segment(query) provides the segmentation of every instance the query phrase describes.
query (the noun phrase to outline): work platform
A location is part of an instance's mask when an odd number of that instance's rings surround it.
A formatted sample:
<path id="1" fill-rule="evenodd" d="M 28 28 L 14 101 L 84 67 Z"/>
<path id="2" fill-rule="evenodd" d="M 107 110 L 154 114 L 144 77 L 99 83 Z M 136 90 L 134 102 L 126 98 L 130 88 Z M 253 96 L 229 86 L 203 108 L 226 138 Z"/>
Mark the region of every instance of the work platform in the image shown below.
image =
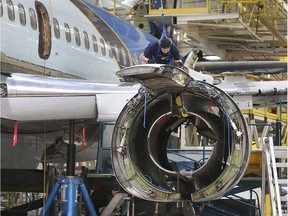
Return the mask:
<path id="1" fill-rule="evenodd" d="M 178 45 L 181 53 L 187 53 L 191 47 L 201 50 L 208 55 L 215 55 L 224 60 L 240 61 L 241 60 L 278 60 L 287 57 L 287 2 L 281 0 L 273 1 L 275 0 L 261 1 L 255 0 L 243 1 L 225 0 L 215 1 L 211 0 L 199 1 L 170 1 L 163 1 L 163 12 L 161 9 L 161 0 L 153 1 L 149 0 L 149 9 L 146 17 L 161 24 L 161 14 L 165 13 L 165 24 L 170 27 L 178 30 Z"/>

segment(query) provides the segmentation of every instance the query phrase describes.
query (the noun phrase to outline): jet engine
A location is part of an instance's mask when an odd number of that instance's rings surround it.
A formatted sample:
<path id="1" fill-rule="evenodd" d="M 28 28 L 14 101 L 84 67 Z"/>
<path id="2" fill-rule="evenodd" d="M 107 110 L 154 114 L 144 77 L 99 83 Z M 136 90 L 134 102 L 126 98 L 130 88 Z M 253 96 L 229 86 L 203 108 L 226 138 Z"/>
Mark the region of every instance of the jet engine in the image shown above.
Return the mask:
<path id="1" fill-rule="evenodd" d="M 231 97 L 219 88 L 205 82 L 195 80 L 182 69 L 167 65 L 140 65 L 122 69 L 116 73 L 123 82 L 139 82 L 143 85 L 138 92 L 126 105 L 117 119 L 113 133 L 112 142 L 112 161 L 114 172 L 119 183 L 126 191 L 132 195 L 145 200 L 160 202 L 175 202 L 183 200 L 206 201 L 219 198 L 234 187 L 241 179 L 246 169 L 249 160 L 250 146 L 246 121 L 237 105 Z M 211 143 L 213 150 L 208 160 L 199 169 L 195 169 L 189 176 L 181 174 L 169 160 L 167 154 L 168 142 L 172 132 L 176 131 L 182 125 L 191 125 L 192 123 L 197 129 L 197 134 Z"/>

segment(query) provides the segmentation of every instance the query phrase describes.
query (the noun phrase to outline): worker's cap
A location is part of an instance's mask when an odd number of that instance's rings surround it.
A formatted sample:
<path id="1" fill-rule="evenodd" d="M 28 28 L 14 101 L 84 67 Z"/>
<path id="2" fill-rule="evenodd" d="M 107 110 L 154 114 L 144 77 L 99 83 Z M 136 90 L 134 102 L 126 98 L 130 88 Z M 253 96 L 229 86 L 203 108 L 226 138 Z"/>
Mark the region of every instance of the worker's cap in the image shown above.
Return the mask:
<path id="1" fill-rule="evenodd" d="M 172 43 L 171 39 L 169 38 L 163 38 L 160 43 L 160 47 L 165 49 L 170 47 Z"/>

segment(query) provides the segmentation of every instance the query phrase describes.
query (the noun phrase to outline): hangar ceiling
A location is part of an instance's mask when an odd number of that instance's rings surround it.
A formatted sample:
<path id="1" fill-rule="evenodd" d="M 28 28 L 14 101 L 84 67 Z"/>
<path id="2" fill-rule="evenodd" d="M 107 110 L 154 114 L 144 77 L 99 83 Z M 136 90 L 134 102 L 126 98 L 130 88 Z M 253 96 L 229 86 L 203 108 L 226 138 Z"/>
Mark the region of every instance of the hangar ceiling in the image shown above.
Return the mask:
<path id="1" fill-rule="evenodd" d="M 149 12 L 144 17 L 155 23 L 162 24 L 162 13 L 164 14 L 165 22 L 168 26 L 167 30 L 173 30 L 173 39 L 178 42 L 177 46 L 182 54 L 187 53 L 192 49 L 199 49 L 206 55 L 213 55 L 218 56 L 223 60 L 235 61 L 262 60 L 287 60 L 287 0 L 177 0 L 163 0 L 163 10 L 161 10 L 161 0 L 145 1 Z M 108 8 L 117 4 L 117 14 L 132 13 L 135 8 L 135 4 L 144 1 L 122 1 L 117 1 L 110 1 L 110 7 L 107 0 L 104 6 L 101 1 L 97 1 L 98 5 Z"/>
<path id="2" fill-rule="evenodd" d="M 287 57 L 287 1 L 273 0 L 267 0 L 263 1 L 255 0 L 220 0 L 216 1 L 208 0 L 200 1 L 178 1 L 175 10 L 170 4 L 166 6 L 173 9 L 163 9 L 166 20 L 171 18 L 171 26 L 186 33 L 183 37 L 179 46 L 182 50 L 191 47 L 200 49 L 208 55 L 214 55 L 218 56 L 223 60 L 278 60 L 283 57 Z M 155 18 L 160 16 L 162 11 L 150 8 L 148 17 Z"/>

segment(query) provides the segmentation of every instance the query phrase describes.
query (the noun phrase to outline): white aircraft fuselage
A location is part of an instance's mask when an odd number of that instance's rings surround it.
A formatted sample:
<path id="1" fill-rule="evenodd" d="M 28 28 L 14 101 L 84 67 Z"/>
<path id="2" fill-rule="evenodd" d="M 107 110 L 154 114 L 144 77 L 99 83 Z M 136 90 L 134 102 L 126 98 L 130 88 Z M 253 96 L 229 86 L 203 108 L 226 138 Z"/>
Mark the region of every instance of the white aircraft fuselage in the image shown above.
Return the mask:
<path id="1" fill-rule="evenodd" d="M 118 69 L 139 63 L 139 55 L 150 41 L 157 39 L 118 17 L 114 16 L 103 10 L 85 1 L 62 1 L 58 3 L 46 0 L 40 1 L 22 1 L 1 1 L 0 8 L 1 14 L 1 72 L 14 73 L 21 72 L 38 75 L 41 77 L 18 75 L 17 82 L 12 81 L 13 85 L 8 87 L 9 96 L 14 98 L 3 98 L 1 108 L 1 116 L 3 124 L 1 134 L 1 168 L 36 168 L 43 153 L 44 144 L 48 146 L 55 142 L 58 136 L 64 136 L 59 130 L 63 130 L 61 122 L 60 127 L 54 121 L 72 118 L 84 119 L 91 118 L 86 111 L 85 106 L 88 100 L 93 101 L 97 100 L 97 117 L 95 105 L 90 108 L 91 114 L 99 121 L 115 121 L 118 114 L 126 103 L 136 92 L 136 88 L 120 88 L 114 85 L 120 83 L 115 73 Z M 11 127 L 11 122 L 6 123 L 7 119 L 11 121 L 18 121 L 17 146 L 12 149 L 10 145 L 13 141 L 13 132 L 15 128 Z M 61 80 L 60 87 L 57 79 L 48 81 L 48 76 L 71 78 L 76 80 Z M 87 83 L 81 83 L 80 80 L 91 80 L 91 86 Z M 51 121 L 45 123 L 45 130 L 40 120 Z M 41 98 L 35 99 L 37 95 L 46 96 Z M 91 143 L 97 143 L 98 136 Z M 115 102 L 115 106 L 111 106 L 110 102 Z M 24 97 L 16 100 L 16 96 Z M 34 121 L 34 126 L 28 122 Z M 96 159 L 95 153 L 93 154 L 92 158 Z M 90 93 L 90 100 L 86 95 Z M 2 77 L 2 82 L 7 79 Z M 67 94 L 73 95 L 67 98 Z M 74 107 L 74 111 L 68 108 Z M 43 137 L 44 131 L 47 136 Z M 57 116 L 57 112 L 61 117 Z"/>
<path id="2" fill-rule="evenodd" d="M 61 1 L 61 4 L 47 0 L 39 1 L 4 1 L 1 5 L 2 9 L 1 22 L 1 31 L 2 35 L 0 48 L 1 54 L 8 58 L 8 64 L 15 60 L 14 63 L 24 66 L 23 63 L 32 64 L 42 67 L 42 71 L 38 70 L 40 75 L 50 75 L 45 73 L 48 69 L 52 69 L 68 75 L 74 77 L 101 82 L 118 82 L 119 79 L 115 75 L 115 71 L 121 68 L 139 63 L 139 55 L 145 48 L 150 41 L 157 40 L 155 38 L 129 23 L 85 1 Z"/>

